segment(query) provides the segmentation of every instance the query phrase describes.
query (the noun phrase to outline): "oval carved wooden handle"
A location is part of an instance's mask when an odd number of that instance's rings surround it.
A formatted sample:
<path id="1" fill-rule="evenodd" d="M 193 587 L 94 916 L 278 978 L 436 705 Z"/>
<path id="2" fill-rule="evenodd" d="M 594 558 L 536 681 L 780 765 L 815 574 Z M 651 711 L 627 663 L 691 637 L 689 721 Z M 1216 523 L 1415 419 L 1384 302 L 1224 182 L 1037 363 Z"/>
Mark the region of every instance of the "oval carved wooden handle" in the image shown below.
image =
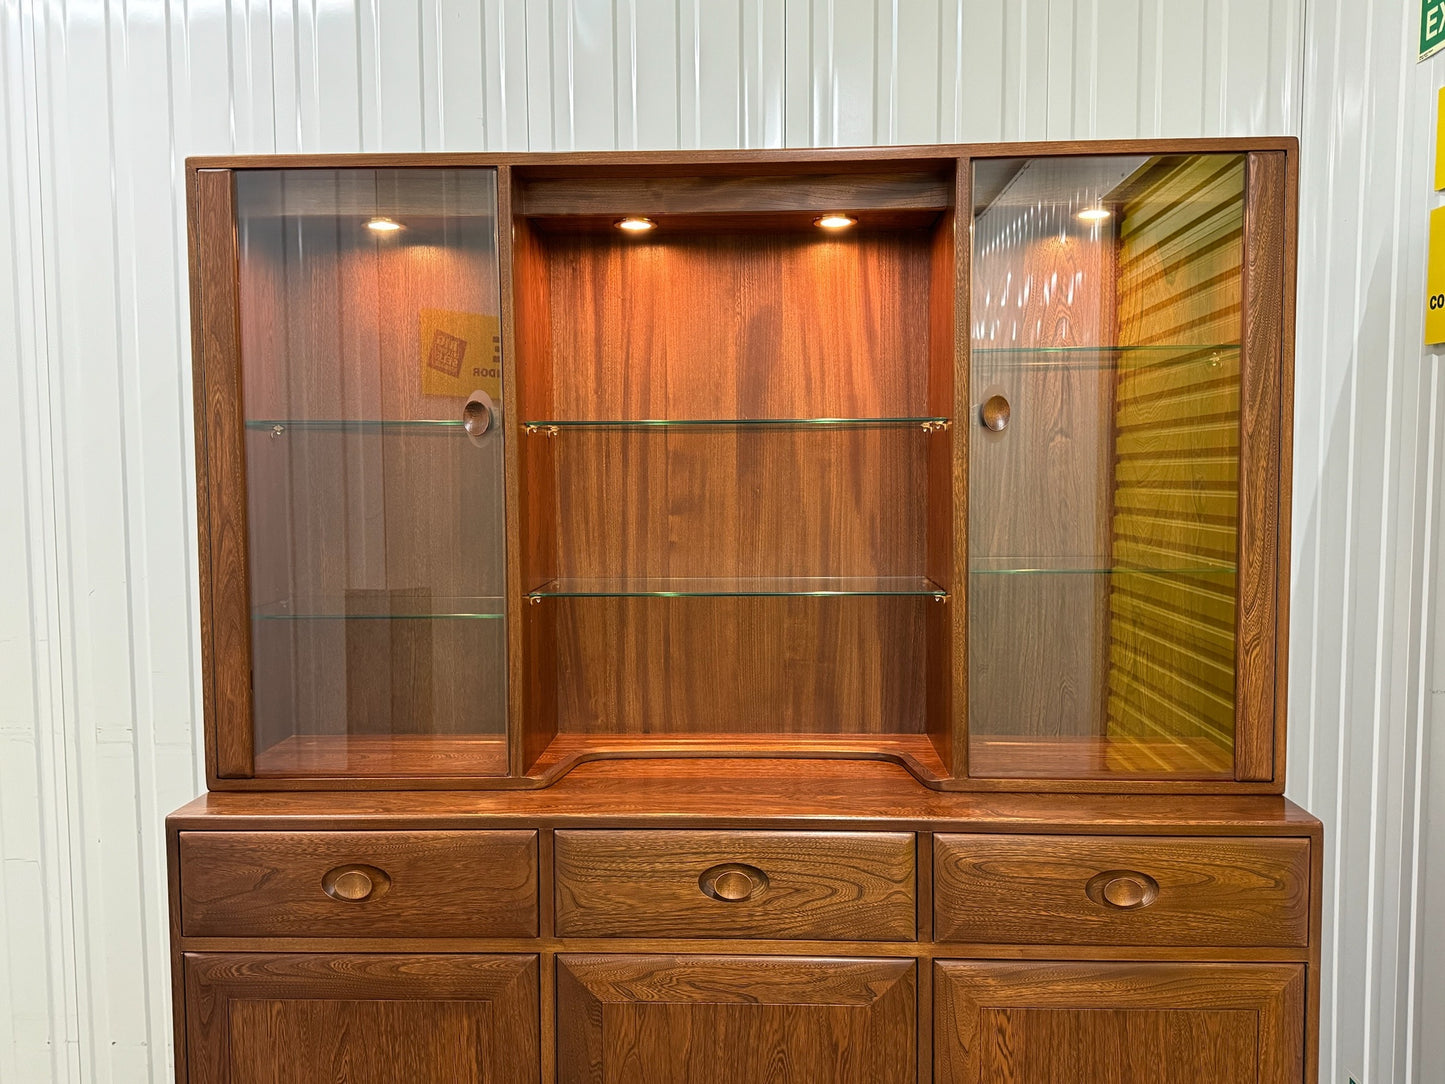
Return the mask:
<path id="1" fill-rule="evenodd" d="M 386 894 L 390 887 L 391 879 L 385 871 L 373 866 L 358 864 L 349 864 L 332 868 L 322 877 L 322 888 L 331 897 L 341 902 L 358 903 L 376 899 Z"/>
<path id="2" fill-rule="evenodd" d="M 980 420 L 985 427 L 994 432 L 1000 432 L 1006 428 L 1009 423 L 1011 415 L 1011 407 L 1008 400 L 1003 395 L 995 394 L 985 401 L 980 408 Z"/>
<path id="3" fill-rule="evenodd" d="M 1136 910 L 1150 905 L 1158 898 L 1159 884 L 1147 874 L 1129 870 L 1110 870 L 1097 874 L 1086 883 L 1086 893 L 1090 899 L 1101 906 L 1121 910 Z"/>
<path id="4" fill-rule="evenodd" d="M 739 863 L 726 863 L 711 867 L 703 872 L 699 878 L 699 887 L 704 894 L 722 902 L 742 902 L 756 897 L 766 890 L 769 882 L 765 873 L 756 867 Z"/>

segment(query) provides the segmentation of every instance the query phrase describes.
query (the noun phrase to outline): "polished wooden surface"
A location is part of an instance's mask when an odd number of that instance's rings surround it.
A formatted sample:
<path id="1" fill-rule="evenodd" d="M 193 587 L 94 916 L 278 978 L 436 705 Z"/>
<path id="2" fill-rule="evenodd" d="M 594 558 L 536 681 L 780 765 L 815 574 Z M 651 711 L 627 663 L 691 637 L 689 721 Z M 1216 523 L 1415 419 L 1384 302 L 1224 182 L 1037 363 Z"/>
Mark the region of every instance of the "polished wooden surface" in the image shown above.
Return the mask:
<path id="1" fill-rule="evenodd" d="M 602 826 L 668 826 L 679 822 L 714 827 L 805 827 L 818 819 L 883 830 L 948 829 L 1014 833 L 1043 832 L 1158 835 L 1160 825 L 1169 825 L 1167 834 L 1314 835 L 1320 822 L 1280 796 L 1220 795 L 1183 801 L 1172 795 L 1038 794 L 939 792 L 921 786 L 909 771 L 891 763 L 847 760 L 720 759 L 605 760 L 582 764 L 547 788 L 532 791 L 422 790 L 337 792 L 273 791 L 265 793 L 209 792 L 173 813 L 167 821 L 174 829 L 219 829 L 304 828 L 309 820 L 337 827 L 479 827 L 488 822 L 535 825 L 564 825 L 581 822 Z"/>
<path id="2" fill-rule="evenodd" d="M 323 934 L 333 936 L 535 936 L 538 931 L 537 833 L 532 830 L 455 832 L 187 832 L 180 837 L 180 906 L 183 932 L 188 936 L 286 936 Z M 357 900 L 342 899 L 327 889 L 327 881 L 358 866 L 373 867 L 390 879 L 388 890 Z"/>
<path id="3" fill-rule="evenodd" d="M 936 229 L 878 230 L 863 222 L 846 237 L 769 232 L 713 234 L 663 227 L 650 236 L 536 233 L 531 217 L 519 220 L 518 275 L 528 285 L 522 333 L 523 409 L 531 419 L 920 417 L 944 400 L 925 361 L 936 330 L 951 358 L 954 286 L 946 264 L 934 257 Z M 559 577 L 731 577 L 925 575 L 926 462 L 949 438 L 916 428 L 855 430 L 562 431 L 552 438 L 524 438 L 524 468 L 556 510 L 524 560 L 523 581 L 535 586 Z M 576 733 L 920 733 L 946 712 L 929 704 L 914 677 L 952 664 L 928 599 L 647 599 L 544 599 L 528 619 L 534 665 L 556 672 L 556 729 Z M 613 199 L 616 178 L 528 181 L 536 188 Z M 698 182 L 679 177 L 662 190 L 730 193 L 744 179 Z M 942 314 L 918 304 L 937 272 L 946 276 Z M 793 201 L 808 200 L 813 178 L 767 182 Z M 534 776 L 546 766 L 540 753 L 526 758 Z M 715 305 L 717 297 L 737 297 L 739 305 Z"/>
<path id="4" fill-rule="evenodd" d="M 744 175 L 757 172 L 758 165 L 772 165 L 816 173 L 820 165 L 834 164 L 840 169 L 867 170 L 869 163 L 962 156 L 1008 158 L 1031 155 L 1206 153 L 1216 151 L 1276 150 L 1298 154 L 1298 138 L 1291 136 L 1073 140 L 875 147 L 653 151 L 536 152 L 525 155 L 530 175 L 545 176 L 553 167 L 568 175 L 579 166 L 603 167 L 616 173 L 618 167 L 635 167 L 646 176 L 672 169 L 684 175 L 696 172 L 699 165 L 727 167 Z M 187 169 L 276 168 L 279 163 L 291 167 L 346 167 L 373 168 L 435 165 L 440 166 L 498 165 L 518 162 L 516 153 L 446 152 L 194 156 L 187 159 Z"/>
<path id="5" fill-rule="evenodd" d="M 643 734 L 678 737 L 727 734 L 763 740 L 809 734 L 824 735 L 818 746 L 827 750 L 831 735 L 921 735 L 925 727 L 926 694 L 919 676 L 927 671 L 930 610 L 944 606 L 929 596 L 886 598 L 607 598 L 545 599 L 538 608 L 554 611 L 558 660 L 559 735 L 607 738 Z M 556 757 L 566 742 L 550 751 Z"/>
<path id="6" fill-rule="evenodd" d="M 201 170 L 192 174 L 192 234 L 196 248 L 192 282 L 199 287 L 193 298 L 199 348 L 193 361 L 197 401 L 197 449 L 204 449 L 203 496 L 198 502 L 202 575 L 201 618 L 207 716 L 208 775 L 214 778 L 251 776 L 253 769 L 251 658 L 244 437 L 241 400 L 239 293 L 233 179 L 227 171 Z"/>
<path id="7" fill-rule="evenodd" d="M 1075 963 L 987 963 L 941 961 L 935 965 L 935 1084 L 1056 1084 L 1098 1081 L 1140 1084 L 1304 1084 L 1304 968 L 1299 965 Z"/>
<path id="8" fill-rule="evenodd" d="M 1167 777 L 1178 785 L 1233 778 L 1231 750 L 1210 739 L 1192 737 L 1117 740 L 1106 734 L 1059 737 L 1000 737 L 974 738 L 970 748 L 971 773 L 978 779 L 1032 779 L 1067 780 L 1082 788 L 1089 780 L 1121 787 L 1129 783 Z"/>
<path id="9" fill-rule="evenodd" d="M 536 956 L 398 955 L 203 953 L 184 956 L 189 1084 L 313 1084 L 324 1081 L 345 1081 L 349 1084 L 391 1084 L 399 1079 L 467 1084 L 525 1084 L 535 1082 L 538 1053 L 538 964 Z"/>
<path id="10" fill-rule="evenodd" d="M 1282 733 L 1284 712 L 1277 698 L 1276 668 L 1286 640 L 1278 640 L 1277 613 L 1288 604 L 1279 591 L 1278 567 L 1289 550 L 1280 548 L 1281 523 L 1290 517 L 1281 505 L 1280 440 L 1284 403 L 1293 399 L 1284 384 L 1285 364 L 1282 357 L 1285 311 L 1293 307 L 1284 292 L 1285 264 L 1292 263 L 1293 223 L 1283 199 L 1289 165 L 1282 153 L 1250 153 L 1246 179 L 1248 194 L 1244 234 L 1245 247 L 1242 380 L 1240 418 L 1240 520 L 1237 628 L 1238 680 L 1235 697 L 1238 733 L 1235 776 L 1243 781 L 1283 777 L 1282 736 L 1276 737 L 1276 716 Z"/>
<path id="11" fill-rule="evenodd" d="M 565 217 L 598 216 L 610 220 L 630 213 L 658 217 L 681 212 L 690 216 L 735 214 L 751 217 L 772 212 L 802 212 L 813 217 L 826 210 L 850 211 L 905 210 L 942 211 L 950 206 L 953 195 L 951 177 L 953 162 L 943 157 L 929 170 L 919 170 L 911 163 L 886 172 L 768 176 L 707 175 L 699 176 L 597 176 L 523 179 L 519 185 L 519 212 L 530 217 L 560 216 Z"/>
<path id="12" fill-rule="evenodd" d="M 927 502 L 924 563 L 925 575 L 950 592 L 950 603 L 928 610 L 925 715 L 927 731 L 949 775 L 963 776 L 964 736 L 961 729 L 964 656 L 966 560 L 963 540 L 966 520 L 966 427 L 955 424 L 929 440 L 926 468 Z M 957 209 L 967 206 L 968 179 L 966 167 L 960 162 L 953 185 L 955 208 L 941 218 L 933 230 L 930 259 L 928 411 L 937 417 L 959 418 L 959 398 L 966 398 L 965 382 L 955 377 L 966 357 L 967 267 L 968 231 Z"/>
<path id="13" fill-rule="evenodd" d="M 1295 141 L 1208 140 L 744 152 L 239 158 L 190 162 L 209 783 L 259 791 L 209 794 L 168 819 L 180 1081 L 301 1080 L 838 1081 L 1314 1081 L 1322 857 L 1320 824 L 1283 798 L 1283 667 L 1263 668 L 1283 641 L 1288 439 Z M 1161 422 L 1158 392 L 1081 369 L 1013 395 L 1009 429 L 983 432 L 969 383 L 1008 366 L 971 356 L 966 335 L 1006 310 L 970 288 L 998 270 L 972 252 L 973 163 L 1022 155 L 1249 154 L 1244 327 L 1240 566 L 1257 584 L 1241 622 L 1239 759 L 1209 733 L 1109 741 L 1111 592 L 1092 587 L 1068 606 L 994 605 L 995 629 L 966 628 L 990 597 L 968 580 L 966 554 L 1014 556 L 1010 524 L 1033 508 L 1090 536 L 1076 548 L 1112 558 L 1137 535 L 1139 496 L 1120 492 L 1111 464 L 1125 413 Z M 325 544 L 270 560 L 245 538 L 246 472 L 216 457 L 244 399 L 361 414 L 366 382 L 335 380 L 348 349 L 404 353 L 415 299 L 485 280 L 499 290 L 505 368 L 496 485 L 508 559 L 486 593 L 504 596 L 506 662 L 388 622 L 331 636 L 341 685 L 308 684 L 305 636 L 269 625 L 263 666 L 294 671 L 256 694 L 308 707 L 263 728 L 253 765 L 250 695 L 249 613 L 226 631 L 213 608 L 253 577 L 288 587 L 385 554 L 386 582 L 343 582 L 342 613 L 412 606 L 466 572 L 462 509 L 439 506 L 458 458 L 417 479 L 372 456 L 343 490 L 256 512 L 251 534 L 287 534 L 299 513 L 366 520 L 369 484 L 387 490 L 386 518 L 443 529 L 384 531 L 354 555 Z M 265 263 L 237 271 L 231 168 L 484 165 L 498 168 L 498 263 L 479 245 L 386 260 L 385 283 L 333 243 L 299 295 L 273 289 L 241 330 L 236 289 L 266 290 Z M 950 598 L 528 599 L 555 577 L 861 575 L 929 576 Z M 1104 245 L 1063 263 L 1104 289 L 1030 295 L 1041 344 L 1144 342 L 1169 299 L 1127 287 L 1130 264 Z M 523 423 L 581 419 L 822 417 L 943 416 L 952 428 L 524 432 Z M 1037 470 L 970 494 L 968 472 L 1028 423 Z M 1208 479 L 1145 510 L 1217 535 L 1220 488 Z M 810 217 L 847 193 L 859 226 L 825 238 Z M 1015 678 L 969 689 L 968 660 L 986 651 Z M 505 718 L 455 712 L 506 679 Z M 405 365 L 377 372 L 393 404 L 416 400 Z M 621 213 L 653 212 L 660 229 L 632 239 L 610 227 Z M 238 369 L 242 339 L 299 368 Z M 1009 621 L 1065 645 L 1031 663 Z M 299 459 L 274 474 L 303 496 L 314 481 Z M 1146 663 L 1169 662 L 1186 692 L 1197 660 L 1152 654 Z M 339 316 L 343 294 L 372 300 L 356 328 Z M 313 198 L 299 213 L 313 234 L 327 208 Z M 969 749 L 968 700 L 986 718 Z M 1230 308 L 1214 282 L 1210 313 Z"/>
<path id="14" fill-rule="evenodd" d="M 230 926 L 202 936 L 175 931 L 177 956 L 283 952 L 324 969 L 332 959 L 446 953 L 541 956 L 541 1054 L 544 1079 L 596 1079 L 602 1064 L 643 1079 L 709 1079 L 711 1060 L 688 1060 L 717 1040 L 750 1052 L 777 1039 L 798 1055 L 799 1079 L 890 1079 L 886 1074 L 955 1057 L 954 991 L 912 976 L 952 968 L 965 958 L 1024 970 L 1016 999 L 970 977 L 968 988 L 1023 1052 L 998 1072 L 1033 1072 L 1064 1043 L 1090 1072 L 1124 1041 L 1142 1058 L 1164 1050 L 1208 1069 L 1246 1064 L 1241 1055 L 1196 1049 L 1199 1033 L 1222 1034 L 1225 1048 L 1245 1041 L 1234 1017 L 1218 1017 L 1216 969 L 1235 967 L 1246 999 L 1262 969 L 1311 976 L 1318 957 L 1319 897 L 1307 898 L 1310 944 L 1224 944 L 1225 938 L 1138 937 L 1135 941 L 1090 943 L 1070 917 L 1091 904 L 1089 883 L 1106 865 L 1086 862 L 1092 847 L 1173 892 L 1189 866 L 1179 855 L 1206 855 L 1194 884 L 1209 890 L 1221 848 L 1241 847 L 1228 878 L 1245 916 L 1293 872 L 1278 865 L 1279 852 L 1309 849 L 1311 883 L 1319 886 L 1319 823 L 1279 797 L 1102 795 L 940 793 L 923 787 L 903 768 L 883 762 L 687 760 L 585 763 L 549 788 L 532 792 L 215 793 L 170 818 L 175 911 L 183 910 L 180 843 L 193 837 L 407 837 L 423 833 L 470 836 L 509 829 L 538 830 L 540 912 L 535 935 L 504 936 L 497 927 L 462 935 L 436 925 L 376 936 L 308 921 L 259 937 Z M 701 889 L 711 871 L 743 868 L 750 884 L 722 888 L 751 898 L 753 879 L 782 884 L 776 854 L 806 879 L 841 867 L 839 900 L 858 879 L 845 867 L 800 859 L 806 848 L 777 846 L 795 835 L 827 839 L 831 833 L 908 842 L 889 852 L 912 872 L 889 872 L 895 894 L 916 891 L 919 910 L 900 906 L 895 939 L 870 941 L 864 925 L 835 939 L 675 927 L 608 935 L 568 930 L 569 837 L 615 843 L 589 856 L 583 875 L 604 886 L 602 914 L 664 914 L 690 893 L 712 910 L 753 905 L 708 897 Z M 1026 880 L 1038 907 L 1012 915 L 1011 940 L 964 940 L 943 925 L 960 912 L 993 912 L 997 886 L 971 890 L 933 924 L 934 881 L 944 896 L 952 872 L 933 847 L 933 830 L 1028 855 L 1003 881 Z M 864 1067 L 825 1051 L 854 1048 L 854 1016 L 897 1021 L 905 1007 L 915 1015 L 888 1028 L 901 1034 Z M 332 864 L 316 860 L 307 888 L 335 909 L 359 906 L 325 896 L 325 875 L 363 865 L 399 872 L 372 848 L 341 848 Z M 1298 1033 L 1260 1030 L 1254 1066 L 1307 1059 Z M 232 997 L 265 1000 L 272 995 L 243 976 Z M 848 1011 L 838 1006 L 844 988 L 875 991 Z M 394 878 L 382 904 L 411 885 L 421 870 Z M 334 1027 L 330 1008 L 317 1008 L 313 1034 Z M 744 1055 L 738 1079 L 767 1079 Z M 433 1043 L 454 1047 L 461 1041 L 441 1026 Z M 767 850 L 726 845 L 749 837 L 769 842 Z M 485 865 L 473 862 L 459 878 L 474 883 Z M 1279 909 L 1265 906 L 1264 923 L 1278 929 Z M 1055 973 L 1068 995 L 1050 1003 Z M 908 990 L 901 995 L 891 977 L 905 974 Z M 1115 898 L 1128 906 L 1127 885 L 1116 885 Z M 843 1036 L 842 1045 L 819 1045 L 824 1035 Z M 673 841 L 711 841 L 689 851 Z M 1121 994 L 1120 973 L 1138 990 Z M 1243 869 L 1250 847 L 1260 862 Z M 1293 1019 L 1312 1028 L 1301 1007 Z M 455 1056 L 435 1049 L 419 1058 Z"/>
<path id="15" fill-rule="evenodd" d="M 550 359 L 552 347 L 548 271 L 539 237 L 523 216 L 511 218 L 512 286 L 512 357 L 514 413 L 507 421 L 513 456 L 508 468 L 518 535 L 509 537 L 509 605 L 515 619 L 509 629 L 512 679 L 511 732 L 521 736 L 517 770 L 529 773 L 557 732 L 558 654 L 556 650 L 557 607 L 529 605 L 523 593 L 558 575 L 556 525 L 556 441 L 520 435 L 519 420 L 551 414 L 553 371 L 551 364 L 521 364 L 528 357 Z"/>
<path id="16" fill-rule="evenodd" d="M 915 1018 L 916 964 L 906 960 L 840 958 L 562 955 L 558 959 L 558 1083 L 565 1084 L 736 1084 L 741 1081 L 775 1081 L 779 1084 L 906 1084 L 916 1080 Z"/>
<path id="17" fill-rule="evenodd" d="M 952 208 L 971 205 L 971 163 L 1037 154 L 1252 154 L 1251 205 L 1287 202 L 1295 174 L 1291 140 L 1207 140 L 742 153 L 233 159 L 232 167 L 495 166 L 499 182 L 502 321 L 508 349 L 503 432 L 508 451 L 509 549 L 518 555 L 506 570 L 509 778 L 475 784 L 530 787 L 589 757 L 549 748 L 560 734 L 927 734 L 944 769 L 920 777 L 941 788 L 1168 791 L 1177 772 L 1180 793 L 1214 793 L 1232 784 L 1226 773 L 1162 757 L 1116 781 L 1123 761 L 1107 755 L 1078 779 L 1038 779 L 1025 767 L 967 775 L 961 716 L 967 589 L 950 567 L 966 536 L 943 529 L 964 515 L 968 431 L 933 433 L 902 459 L 884 447 L 897 433 L 563 433 L 552 439 L 521 436 L 522 420 L 587 416 L 865 415 L 867 403 L 904 404 L 965 419 L 969 400 L 959 372 L 969 320 L 987 320 L 990 309 L 963 286 L 989 269 L 973 260 Z M 601 597 L 524 606 L 517 592 L 590 561 L 606 574 L 703 566 L 707 571 L 860 566 L 954 580 L 951 610 L 867 598 L 841 605 L 774 603 L 736 599 L 695 606 Z M 416 731 L 444 730 L 457 713 L 437 699 L 457 691 L 474 706 L 486 697 L 444 681 L 424 661 L 452 649 L 385 623 L 346 634 L 347 692 L 334 696 L 299 672 L 290 687 L 260 680 L 263 698 L 372 705 L 347 727 L 385 731 L 388 717 Z M 769 227 L 766 214 L 800 214 L 853 185 L 857 209 L 931 213 L 902 229 L 864 219 L 843 238 Z M 1088 290 L 1032 294 L 1044 343 L 1116 340 L 1107 306 L 1090 324 Z M 598 219 L 642 199 L 668 221 L 652 235 L 554 231 L 552 221 Z M 1288 306 L 1269 304 L 1273 281 L 1293 267 L 1291 218 L 1278 214 L 1279 275 L 1253 271 L 1266 301 L 1253 318 L 1260 334 L 1284 336 Z M 1282 789 L 1272 708 L 1269 739 L 1254 735 L 1247 759 L 1269 745 L 1271 771 L 1239 768 L 1237 787 L 1264 793 Z M 329 787 L 338 773 L 276 765 L 272 786 Z M 1065 704 L 1031 713 L 1042 733 L 1068 732 L 1080 714 Z M 661 487 L 610 491 L 607 480 L 657 462 Z M 269 627 L 265 664 L 295 655 L 296 629 Z M 1076 690 L 1099 681 L 998 681 L 1010 700 L 1032 689 Z M 987 611 L 989 590 L 1027 590 L 1025 579 L 982 579 L 970 605 Z M 727 233 L 694 228 L 687 215 L 753 218 Z M 852 607 L 877 643 L 823 616 Z M 974 703 L 996 732 L 1019 712 L 994 710 L 975 694 Z M 620 668 L 608 647 L 621 629 L 634 637 Z M 1014 598 L 991 609 L 1023 621 L 1034 608 Z M 1102 632 L 1079 661 L 1098 671 L 1105 656 Z M 287 321 L 262 321 L 243 338 L 262 343 Z M 867 468 L 815 480 L 813 467 L 853 463 Z M 733 475 L 733 495 L 710 501 L 708 483 Z M 284 333 L 300 342 L 324 333 L 324 320 Z M 384 329 L 408 306 L 375 305 Z M 854 449 L 816 456 L 818 436 Z M 1252 218 L 1271 248 L 1271 209 Z M 411 770 L 396 763 L 377 782 L 385 787 Z M 296 222 L 325 222 L 314 199 Z M 190 162 L 193 186 L 216 162 Z M 908 540 L 900 549 L 875 536 L 881 528 Z M 425 485 L 400 487 L 431 508 Z M 1260 533 L 1263 546 L 1282 530 L 1277 518 Z M 257 732 L 261 751 L 288 736 Z M 752 670 L 751 641 L 769 664 Z M 1013 485 L 1005 509 L 1026 506 Z M 902 481 L 888 481 L 887 463 L 897 461 Z M 691 662 L 710 650 L 721 666 Z M 248 764 L 233 785 L 251 786 Z M 900 757 L 912 769 L 933 758 Z M 386 277 L 405 292 L 406 273 Z M 497 654 L 471 645 L 461 656 Z M 794 508 L 820 511 L 789 521 Z"/>
<path id="18" fill-rule="evenodd" d="M 404 779 L 418 777 L 464 779 L 505 774 L 507 767 L 507 744 L 505 736 L 386 734 L 302 734 L 285 738 L 255 755 L 255 775 L 264 782 L 301 777 L 330 777 L 333 786 L 342 781 L 370 778 Z"/>
<path id="19" fill-rule="evenodd" d="M 1310 844 L 1304 839 L 1219 839 L 1020 836 L 941 834 L 934 836 L 935 938 L 970 942 L 1208 946 L 1306 946 L 1309 912 Z M 1121 885 L 1098 884 L 1096 900 L 1089 890 L 1098 875 L 1113 871 Z"/>
<path id="20" fill-rule="evenodd" d="M 911 939 L 915 933 L 914 837 L 911 833 L 569 830 L 556 832 L 556 930 L 559 936 L 756 937 L 869 940 Z M 708 892 L 704 877 L 723 866 Z"/>

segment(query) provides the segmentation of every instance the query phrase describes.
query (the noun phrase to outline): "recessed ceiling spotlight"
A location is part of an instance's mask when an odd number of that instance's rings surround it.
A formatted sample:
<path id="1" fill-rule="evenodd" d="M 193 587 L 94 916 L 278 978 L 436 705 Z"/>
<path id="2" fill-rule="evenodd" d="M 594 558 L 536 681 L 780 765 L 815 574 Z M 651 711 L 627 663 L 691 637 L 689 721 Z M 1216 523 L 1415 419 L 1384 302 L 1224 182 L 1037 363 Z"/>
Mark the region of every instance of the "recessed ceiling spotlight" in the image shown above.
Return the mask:
<path id="1" fill-rule="evenodd" d="M 404 228 L 401 224 L 386 216 L 375 216 L 365 223 L 367 228 L 374 231 L 384 233 L 398 231 Z"/>
<path id="2" fill-rule="evenodd" d="M 616 228 L 632 232 L 645 232 L 653 229 L 657 226 L 654 221 L 646 217 L 633 215 L 622 218 L 615 223 Z"/>
<path id="3" fill-rule="evenodd" d="M 857 218 L 842 212 L 830 212 L 815 219 L 814 224 L 819 227 L 832 230 L 843 229 L 856 224 Z"/>
<path id="4" fill-rule="evenodd" d="M 1076 216 L 1080 221 L 1091 224 L 1098 223 L 1106 220 L 1111 217 L 1111 213 L 1108 209 L 1101 206 L 1096 206 L 1079 211 Z"/>

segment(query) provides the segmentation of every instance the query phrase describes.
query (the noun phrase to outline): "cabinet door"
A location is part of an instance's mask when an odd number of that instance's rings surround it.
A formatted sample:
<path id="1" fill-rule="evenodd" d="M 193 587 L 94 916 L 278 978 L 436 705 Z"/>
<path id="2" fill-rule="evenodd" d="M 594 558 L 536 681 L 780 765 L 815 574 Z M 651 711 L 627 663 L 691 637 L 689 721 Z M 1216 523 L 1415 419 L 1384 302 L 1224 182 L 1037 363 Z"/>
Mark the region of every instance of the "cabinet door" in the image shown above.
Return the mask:
<path id="1" fill-rule="evenodd" d="M 1052 1084 L 1093 1081 L 1124 1084 L 1303 1084 L 1305 976 L 1302 965 L 1205 964 L 999 963 L 949 961 L 935 964 L 935 1079 L 938 1084 Z"/>
<path id="2" fill-rule="evenodd" d="M 193 197 L 200 326 L 197 374 L 198 442 L 204 456 L 203 545 L 208 557 L 203 591 L 214 778 L 506 774 L 504 474 L 496 172 L 493 168 L 201 170 Z"/>
<path id="3" fill-rule="evenodd" d="M 539 1074 L 537 957 L 531 956 L 256 954 L 187 954 L 184 959 L 189 1084 L 313 1084 L 342 1080 L 350 1084 L 392 1084 L 397 1081 L 443 1081 L 454 1084 L 533 1084 Z"/>
<path id="4" fill-rule="evenodd" d="M 1286 372 L 1282 286 L 1287 249 L 1284 154 L 1269 152 L 978 159 L 974 164 L 968 529 L 969 775 L 997 779 L 1112 779 L 1263 782 L 1275 779 L 1275 651 L 1279 557 L 1279 472 Z"/>
<path id="5" fill-rule="evenodd" d="M 915 965 L 914 960 L 797 958 L 567 955 L 558 958 L 558 1081 L 563 1084 L 736 1084 L 740 1081 L 767 1081 L 771 1084 L 902 1084 L 916 1080 Z"/>

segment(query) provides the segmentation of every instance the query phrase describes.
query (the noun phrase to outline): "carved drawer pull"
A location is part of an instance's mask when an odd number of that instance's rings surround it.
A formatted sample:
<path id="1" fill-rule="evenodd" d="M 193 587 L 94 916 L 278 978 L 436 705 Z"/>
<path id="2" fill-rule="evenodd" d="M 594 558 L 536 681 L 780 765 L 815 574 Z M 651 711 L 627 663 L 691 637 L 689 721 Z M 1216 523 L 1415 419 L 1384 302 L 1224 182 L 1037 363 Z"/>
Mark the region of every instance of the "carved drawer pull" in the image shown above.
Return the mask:
<path id="1" fill-rule="evenodd" d="M 1136 871 L 1124 870 L 1110 870 L 1097 874 L 1086 883 L 1086 895 L 1100 906 L 1121 910 L 1136 910 L 1152 904 L 1158 897 L 1159 885 L 1152 877 Z"/>
<path id="2" fill-rule="evenodd" d="M 760 895 L 768 886 L 768 878 L 762 870 L 749 865 L 737 863 L 727 863 L 714 866 L 703 872 L 699 879 L 699 887 L 704 894 L 722 902 L 742 902 Z"/>
<path id="3" fill-rule="evenodd" d="M 386 894 L 390 887 L 391 879 L 385 871 L 369 865 L 351 864 L 333 868 L 322 877 L 322 888 L 328 895 L 341 902 L 358 903 L 376 899 Z"/>

